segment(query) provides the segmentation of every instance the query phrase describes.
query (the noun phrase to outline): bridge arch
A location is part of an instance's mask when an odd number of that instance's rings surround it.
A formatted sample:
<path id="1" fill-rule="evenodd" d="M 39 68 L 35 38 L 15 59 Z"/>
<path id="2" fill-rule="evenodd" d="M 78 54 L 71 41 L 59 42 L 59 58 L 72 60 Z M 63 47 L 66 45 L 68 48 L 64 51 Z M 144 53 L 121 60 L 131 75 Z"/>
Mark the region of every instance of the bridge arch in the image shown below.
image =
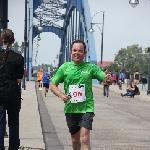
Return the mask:
<path id="1" fill-rule="evenodd" d="M 65 1 L 61 1 L 61 5 L 58 5 L 56 9 L 58 9 L 58 7 L 61 7 L 61 9 L 66 9 L 63 19 L 63 26 L 57 26 L 53 21 L 53 25 L 43 25 L 43 31 L 41 32 L 52 32 L 54 33 L 60 38 L 61 42 L 60 50 L 59 65 L 63 64 L 64 62 L 69 61 L 71 60 L 71 56 L 68 55 L 71 48 L 71 43 L 76 39 L 80 39 L 85 41 L 87 49 L 87 55 L 85 59 L 85 61 L 88 61 L 92 63 L 97 64 L 97 58 L 96 54 L 94 38 L 93 35 L 88 32 L 88 31 L 90 28 L 91 17 L 90 10 L 88 2 L 88 0 L 63 0 Z M 30 13 L 30 17 L 36 16 L 34 14 L 34 12 L 40 7 L 44 7 L 43 0 L 32 0 L 33 2 L 33 10 L 31 15 Z M 32 37 L 32 41 L 39 33 L 37 27 L 33 26 L 32 31 L 31 29 L 30 34 Z M 51 3 L 52 4 L 55 2 L 52 0 Z M 32 44 L 31 46 L 30 44 L 30 50 L 31 48 Z M 31 24 L 32 23 L 33 25 L 33 22 L 29 23 Z M 55 0 L 56 3 L 57 0 Z M 54 7 L 53 4 L 52 7 Z"/>

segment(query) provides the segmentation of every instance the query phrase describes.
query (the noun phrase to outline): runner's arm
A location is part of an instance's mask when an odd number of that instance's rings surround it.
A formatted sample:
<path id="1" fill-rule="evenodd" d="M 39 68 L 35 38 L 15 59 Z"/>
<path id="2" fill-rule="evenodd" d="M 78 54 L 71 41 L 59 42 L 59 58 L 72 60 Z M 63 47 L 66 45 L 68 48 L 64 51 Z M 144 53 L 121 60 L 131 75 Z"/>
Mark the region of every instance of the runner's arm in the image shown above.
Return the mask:
<path id="1" fill-rule="evenodd" d="M 70 96 L 65 94 L 59 90 L 59 89 L 55 83 L 51 82 L 50 84 L 50 88 L 51 92 L 60 98 L 61 98 L 61 100 L 65 102 L 69 99 L 70 99 Z"/>
<path id="2" fill-rule="evenodd" d="M 61 95 L 62 93 L 59 89 L 57 85 L 55 83 L 51 82 L 50 85 L 50 91 L 57 96 L 60 97 L 60 93 Z"/>
<path id="3" fill-rule="evenodd" d="M 106 74 L 108 75 L 105 75 L 105 77 L 102 82 L 103 82 L 108 85 L 112 85 L 113 81 L 110 74 Z"/>

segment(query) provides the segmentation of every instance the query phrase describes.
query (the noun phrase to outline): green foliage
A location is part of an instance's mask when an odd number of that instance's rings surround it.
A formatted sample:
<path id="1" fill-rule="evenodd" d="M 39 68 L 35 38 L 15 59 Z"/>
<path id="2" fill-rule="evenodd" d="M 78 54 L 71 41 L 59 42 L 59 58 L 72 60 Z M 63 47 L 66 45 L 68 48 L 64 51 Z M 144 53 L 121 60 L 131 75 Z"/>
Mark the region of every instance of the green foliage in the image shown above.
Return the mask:
<path id="1" fill-rule="evenodd" d="M 130 46 L 126 47 L 128 48 L 123 48 L 119 50 L 115 57 L 114 61 L 116 66 L 118 66 L 119 70 L 121 70 L 126 71 L 124 70 L 129 69 L 133 74 L 137 69 L 140 73 L 144 74 L 147 74 L 148 70 L 148 59 L 147 61 L 148 54 L 144 52 L 148 51 L 147 50 L 146 48 L 143 52 L 142 49 L 142 47 L 139 47 L 139 45 L 134 45 Z"/>
<path id="2" fill-rule="evenodd" d="M 113 72 L 120 71 L 120 70 L 119 66 L 115 63 L 113 64 L 111 64 L 108 68 L 107 66 L 107 70 L 110 70 L 108 71 Z"/>
<path id="3" fill-rule="evenodd" d="M 20 47 L 17 41 L 14 43 L 13 49 L 11 49 L 17 53 L 21 54 L 22 55 L 24 51 L 23 47 L 21 45 Z"/>

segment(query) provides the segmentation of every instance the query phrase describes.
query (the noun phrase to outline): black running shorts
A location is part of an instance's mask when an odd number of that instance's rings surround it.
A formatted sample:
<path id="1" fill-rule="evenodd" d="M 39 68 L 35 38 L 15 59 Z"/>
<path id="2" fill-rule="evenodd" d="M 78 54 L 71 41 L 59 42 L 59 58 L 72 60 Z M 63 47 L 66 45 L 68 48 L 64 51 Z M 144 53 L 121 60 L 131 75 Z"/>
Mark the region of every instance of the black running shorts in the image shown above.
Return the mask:
<path id="1" fill-rule="evenodd" d="M 80 129 L 82 127 L 86 128 L 87 129 L 92 130 L 92 127 L 93 117 L 96 115 L 92 112 L 88 112 L 83 114 L 70 113 L 72 114 L 68 113 L 65 114 L 66 118 L 67 125 L 69 129 L 69 131 L 71 134 L 72 135 L 76 134 Z"/>
<path id="2" fill-rule="evenodd" d="M 43 87 L 47 88 L 48 89 L 49 88 L 49 84 L 45 83 L 43 83 Z"/>

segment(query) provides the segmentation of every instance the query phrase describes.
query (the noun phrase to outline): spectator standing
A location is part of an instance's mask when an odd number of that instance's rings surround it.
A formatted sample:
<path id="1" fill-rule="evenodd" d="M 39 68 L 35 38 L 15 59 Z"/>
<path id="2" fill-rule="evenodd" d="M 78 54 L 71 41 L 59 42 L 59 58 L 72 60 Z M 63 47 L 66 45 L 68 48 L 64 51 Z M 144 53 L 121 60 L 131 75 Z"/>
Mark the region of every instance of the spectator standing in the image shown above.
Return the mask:
<path id="1" fill-rule="evenodd" d="M 125 73 L 124 75 L 123 71 L 120 71 L 119 76 L 119 81 L 120 79 L 122 83 L 124 83 Z"/>
<path id="2" fill-rule="evenodd" d="M 118 85 L 119 79 L 119 74 L 117 70 L 116 73 L 116 81 Z"/>
<path id="3" fill-rule="evenodd" d="M 127 69 L 125 73 L 126 85 L 127 88 L 128 86 L 131 82 L 131 72 L 130 74 L 129 69 Z"/>
<path id="4" fill-rule="evenodd" d="M 134 73 L 134 81 L 136 84 L 138 86 L 140 78 L 140 74 L 138 70 Z"/>
<path id="5" fill-rule="evenodd" d="M 114 73 L 112 73 L 111 76 L 114 84 L 116 84 L 117 83 L 116 74 Z"/>
<path id="6" fill-rule="evenodd" d="M 25 68 L 24 73 L 26 79 L 28 77 L 28 73 L 29 73 L 27 69 L 26 70 Z"/>
<path id="7" fill-rule="evenodd" d="M 140 81 L 142 82 L 142 90 L 146 90 L 146 88 L 147 80 L 145 76 L 144 75 Z"/>
<path id="8" fill-rule="evenodd" d="M 4 145 L 4 138 L 6 126 L 6 109 L 7 111 L 8 116 L 9 136 L 9 150 L 18 150 L 20 145 L 19 132 L 19 114 L 21 106 L 21 92 L 18 83 L 21 83 L 24 73 L 24 60 L 23 56 L 13 51 L 12 50 L 12 45 L 15 41 L 14 37 L 14 33 L 10 29 L 6 29 L 2 31 L 1 36 L 1 41 L 3 45 L 0 50 L 0 150 L 5 150 Z"/>

